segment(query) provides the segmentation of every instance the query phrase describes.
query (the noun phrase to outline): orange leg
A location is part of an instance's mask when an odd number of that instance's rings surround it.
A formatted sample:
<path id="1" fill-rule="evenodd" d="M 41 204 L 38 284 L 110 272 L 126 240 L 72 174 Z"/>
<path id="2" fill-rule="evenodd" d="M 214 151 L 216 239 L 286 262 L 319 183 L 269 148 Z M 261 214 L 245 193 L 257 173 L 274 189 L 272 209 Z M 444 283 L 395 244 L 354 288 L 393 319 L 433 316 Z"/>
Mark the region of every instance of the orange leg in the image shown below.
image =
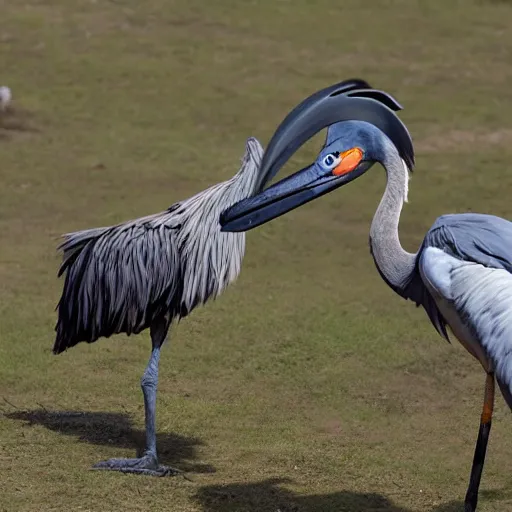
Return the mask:
<path id="1" fill-rule="evenodd" d="M 465 499 L 465 512 L 475 512 L 477 507 L 479 487 L 485 459 L 486 452 L 492 421 L 492 417 L 494 404 L 495 386 L 494 373 L 488 373 L 486 377 L 484 401 L 480 424 L 479 432 L 476 445 L 471 473 L 470 480 Z"/>

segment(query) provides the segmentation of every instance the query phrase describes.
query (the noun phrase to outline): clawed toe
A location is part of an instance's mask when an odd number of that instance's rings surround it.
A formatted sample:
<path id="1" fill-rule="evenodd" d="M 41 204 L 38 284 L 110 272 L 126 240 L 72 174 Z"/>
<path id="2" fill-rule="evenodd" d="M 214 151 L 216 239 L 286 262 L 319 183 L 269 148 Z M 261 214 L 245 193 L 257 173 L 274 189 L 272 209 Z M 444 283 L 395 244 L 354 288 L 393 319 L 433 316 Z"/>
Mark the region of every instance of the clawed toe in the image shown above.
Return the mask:
<path id="1" fill-rule="evenodd" d="M 93 470 L 107 470 L 135 474 L 141 474 L 151 476 L 157 476 L 161 477 L 166 476 L 173 476 L 183 473 L 179 470 L 171 467 L 159 465 L 155 456 L 147 455 L 141 458 L 125 459 L 115 458 L 99 462 L 92 467 Z"/>

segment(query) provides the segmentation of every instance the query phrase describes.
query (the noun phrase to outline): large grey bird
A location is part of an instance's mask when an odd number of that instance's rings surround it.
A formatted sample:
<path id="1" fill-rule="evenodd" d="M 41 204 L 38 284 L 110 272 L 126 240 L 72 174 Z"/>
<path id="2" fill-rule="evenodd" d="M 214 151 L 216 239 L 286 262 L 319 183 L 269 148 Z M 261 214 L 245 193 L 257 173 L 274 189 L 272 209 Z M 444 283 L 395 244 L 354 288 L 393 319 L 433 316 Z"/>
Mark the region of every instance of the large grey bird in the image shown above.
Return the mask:
<path id="1" fill-rule="evenodd" d="M 257 139 L 249 138 L 241 168 L 232 179 L 212 187 L 184 201 L 174 204 L 165 212 L 109 227 L 86 230 L 65 235 L 66 240 L 61 246 L 64 256 L 59 275 L 66 273 L 63 292 L 58 307 L 57 335 L 53 351 L 57 354 L 83 341 L 90 343 L 117 333 L 136 334 L 149 327 L 153 350 L 141 381 L 145 408 L 146 448 L 142 457 L 130 459 L 112 459 L 95 464 L 94 468 L 160 476 L 175 473 L 175 469 L 159 465 L 156 444 L 156 395 L 160 349 L 166 338 L 172 322 L 185 317 L 197 306 L 217 297 L 239 274 L 245 247 L 245 234 L 221 233 L 218 221 L 220 213 L 229 206 L 262 190 L 268 180 L 259 171 L 263 150 Z M 389 96 L 373 90 L 366 81 L 354 78 L 340 82 L 338 93 L 372 97 L 395 110 L 402 108 Z"/>
<path id="2" fill-rule="evenodd" d="M 64 255 L 59 275 L 66 274 L 63 292 L 58 307 L 57 333 L 53 351 L 58 354 L 80 342 L 92 343 L 101 338 L 120 333 L 137 334 L 149 327 L 152 344 L 152 353 L 141 380 L 145 409 L 146 446 L 142 458 L 112 459 L 95 464 L 94 468 L 159 476 L 176 473 L 175 469 L 159 465 L 156 444 L 156 396 L 160 351 L 173 321 L 185 317 L 197 306 L 217 297 L 239 274 L 245 247 L 245 234 L 221 233 L 218 218 L 223 210 L 238 201 L 259 192 L 267 182 L 258 175 L 263 148 L 255 138 L 248 138 L 240 170 L 232 179 L 214 186 L 186 200 L 174 204 L 164 212 L 113 226 L 86 230 L 65 235 L 65 242 L 61 245 Z M 340 83 L 340 93 L 373 94 L 370 85 L 362 79 L 350 79 Z M 387 96 L 377 94 L 377 99 L 393 108 L 398 108 Z"/>
<path id="3" fill-rule="evenodd" d="M 433 223 L 416 254 L 402 249 L 398 232 L 400 213 L 407 198 L 409 173 L 414 167 L 413 145 L 408 130 L 393 111 L 370 98 L 354 98 L 337 94 L 337 86 L 331 86 L 308 98 L 286 117 L 270 142 L 263 158 L 260 180 L 274 175 L 298 147 L 323 128 L 328 127 L 326 142 L 314 163 L 253 197 L 239 202 L 220 216 L 223 232 L 239 232 L 254 228 L 332 190 L 347 184 L 363 174 L 377 161 L 386 170 L 387 182 L 384 194 L 373 219 L 370 231 L 370 249 L 378 271 L 387 284 L 399 295 L 423 307 L 437 331 L 448 340 L 447 326 L 463 345 L 482 365 L 486 373 L 484 404 L 465 503 L 465 512 L 474 512 L 477 506 L 478 492 L 492 420 L 495 377 L 508 405 L 512 410 L 512 223 L 496 216 L 472 213 L 443 215 Z"/>

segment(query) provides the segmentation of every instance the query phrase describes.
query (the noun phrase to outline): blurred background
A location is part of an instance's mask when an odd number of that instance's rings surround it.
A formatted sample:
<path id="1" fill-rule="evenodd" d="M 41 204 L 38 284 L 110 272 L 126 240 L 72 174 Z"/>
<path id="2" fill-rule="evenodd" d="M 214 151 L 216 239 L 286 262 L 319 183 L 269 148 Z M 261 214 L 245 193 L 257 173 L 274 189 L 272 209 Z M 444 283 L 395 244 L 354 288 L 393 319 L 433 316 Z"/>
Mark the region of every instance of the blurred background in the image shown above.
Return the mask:
<path id="1" fill-rule="evenodd" d="M 158 439 L 161 461 L 187 471 L 192 482 L 179 477 L 159 479 L 87 471 L 96 461 L 115 456 L 132 456 L 143 439 L 143 405 L 139 381 L 150 351 L 149 333 L 80 345 L 57 357 L 52 355 L 56 305 L 63 285 L 55 276 L 60 260 L 55 250 L 61 233 L 111 224 L 157 212 L 237 172 L 247 136 L 256 136 L 265 147 L 278 123 L 294 105 L 315 90 L 352 76 L 392 93 L 406 109 L 400 114 L 413 136 L 418 160 L 401 224 L 402 244 L 415 252 L 431 223 L 442 213 L 473 211 L 510 217 L 512 114 L 512 1 L 401 0 L 371 1 L 283 0 L 145 0 L 34 0 L 0 1 L 0 83 L 12 89 L 11 107 L 0 115 L 0 511 L 69 511 L 166 510 L 180 512 L 461 512 L 476 440 L 485 374 L 455 339 L 451 346 L 438 336 L 423 311 L 397 297 L 379 277 L 368 250 L 368 228 L 384 187 L 385 175 L 378 165 L 354 184 L 250 232 L 240 280 L 218 300 L 195 312 L 175 329 L 162 354 L 158 401 Z M 499 396 L 480 496 L 480 511 L 512 511 L 511 468 L 512 442 L 510 413 Z M 287 174 L 312 161 L 324 136 L 307 144 L 284 169 Z"/>

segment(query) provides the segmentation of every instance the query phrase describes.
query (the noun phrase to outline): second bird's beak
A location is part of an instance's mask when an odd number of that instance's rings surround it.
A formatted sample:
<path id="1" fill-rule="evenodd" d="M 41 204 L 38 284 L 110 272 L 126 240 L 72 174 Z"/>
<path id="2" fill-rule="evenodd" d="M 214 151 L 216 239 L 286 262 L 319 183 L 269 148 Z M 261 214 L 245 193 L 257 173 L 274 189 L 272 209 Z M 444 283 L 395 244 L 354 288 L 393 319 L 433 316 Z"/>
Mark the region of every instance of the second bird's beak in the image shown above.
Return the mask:
<path id="1" fill-rule="evenodd" d="M 321 173 L 316 164 L 303 169 L 277 183 L 255 196 L 242 200 L 223 212 L 220 217 L 221 231 L 226 232 L 242 232 L 250 230 L 263 224 L 348 183 L 360 176 L 371 166 L 374 162 L 361 162 L 353 171 L 340 175 L 329 175 L 325 176 L 325 172 Z"/>

